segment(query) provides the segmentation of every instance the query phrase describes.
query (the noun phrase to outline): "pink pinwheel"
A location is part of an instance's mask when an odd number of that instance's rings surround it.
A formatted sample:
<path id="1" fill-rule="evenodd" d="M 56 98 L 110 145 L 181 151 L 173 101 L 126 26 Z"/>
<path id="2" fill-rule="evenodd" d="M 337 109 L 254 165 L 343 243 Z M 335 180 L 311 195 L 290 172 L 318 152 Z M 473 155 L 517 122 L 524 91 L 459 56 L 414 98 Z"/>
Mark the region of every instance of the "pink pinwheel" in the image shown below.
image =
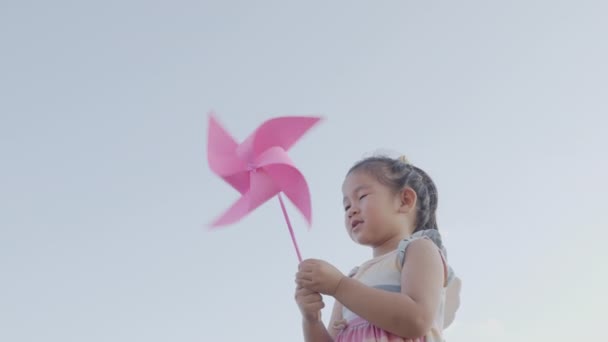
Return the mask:
<path id="1" fill-rule="evenodd" d="M 212 227 L 217 227 L 235 223 L 276 195 L 277 195 L 299 260 L 302 260 L 296 240 L 281 196 L 283 192 L 304 216 L 310 226 L 312 222 L 311 202 L 309 188 L 303 175 L 294 165 L 287 152 L 306 132 L 321 119 L 317 117 L 281 117 L 268 120 L 261 125 L 245 140 L 240 145 L 222 128 L 211 113 L 209 119 L 208 144 L 208 160 L 211 170 L 240 192 L 241 196 L 225 213 L 212 223 Z"/>

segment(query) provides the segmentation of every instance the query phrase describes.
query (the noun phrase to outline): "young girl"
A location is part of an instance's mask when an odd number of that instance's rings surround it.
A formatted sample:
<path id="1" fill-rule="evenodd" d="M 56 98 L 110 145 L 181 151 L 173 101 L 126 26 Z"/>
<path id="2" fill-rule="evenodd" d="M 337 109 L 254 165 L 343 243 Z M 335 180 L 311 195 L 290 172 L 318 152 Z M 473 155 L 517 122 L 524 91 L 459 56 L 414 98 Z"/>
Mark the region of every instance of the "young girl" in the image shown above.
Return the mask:
<path id="1" fill-rule="evenodd" d="M 302 262 L 296 275 L 296 300 L 303 315 L 303 329 L 306 342 L 390 342 L 409 341 L 432 342 L 443 341 L 442 331 L 452 320 L 458 305 L 458 295 L 460 283 L 447 263 L 447 258 L 437 226 L 436 213 L 438 199 L 436 187 L 430 177 L 422 170 L 411 164 L 404 158 L 371 157 L 358 162 L 348 172 L 342 187 L 346 230 L 355 242 L 372 248 L 373 258 L 352 270 L 347 277 L 326 261 L 310 259 Z M 323 307 L 322 294 L 332 296 L 336 299 L 328 329 L 323 325 L 320 314 Z M 448 296 L 446 304 L 446 292 L 455 293 Z"/>

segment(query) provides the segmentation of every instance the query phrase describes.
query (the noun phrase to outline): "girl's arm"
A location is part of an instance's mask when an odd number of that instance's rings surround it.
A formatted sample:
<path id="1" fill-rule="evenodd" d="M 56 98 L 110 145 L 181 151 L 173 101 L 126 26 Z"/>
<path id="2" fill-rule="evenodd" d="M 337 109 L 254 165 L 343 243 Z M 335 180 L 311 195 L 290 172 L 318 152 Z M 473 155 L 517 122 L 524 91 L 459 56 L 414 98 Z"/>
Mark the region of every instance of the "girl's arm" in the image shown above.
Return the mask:
<path id="1" fill-rule="evenodd" d="M 321 320 L 311 321 L 304 319 L 303 320 L 302 326 L 304 334 L 304 340 L 307 342 L 333 342 L 333 338 L 329 335 L 328 331 Z"/>
<path id="2" fill-rule="evenodd" d="M 313 322 L 303 319 L 303 328 L 305 340 L 307 342 L 333 342 L 337 335 L 338 331 L 333 328 L 335 322 L 342 320 L 342 305 L 337 301 L 335 301 L 334 304 L 331 317 L 327 328 L 323 326 L 320 313 L 319 316 L 319 320 Z"/>
<path id="3" fill-rule="evenodd" d="M 402 270 L 401 287 L 401 293 L 395 293 L 369 287 L 356 280 L 347 277 L 343 278 L 336 291 L 334 297 L 353 312 L 378 327 L 399 336 L 412 338 L 422 336 L 430 330 L 441 298 L 441 292 L 447 278 L 447 270 L 438 249 L 432 241 L 425 239 L 420 239 L 410 243 Z"/>

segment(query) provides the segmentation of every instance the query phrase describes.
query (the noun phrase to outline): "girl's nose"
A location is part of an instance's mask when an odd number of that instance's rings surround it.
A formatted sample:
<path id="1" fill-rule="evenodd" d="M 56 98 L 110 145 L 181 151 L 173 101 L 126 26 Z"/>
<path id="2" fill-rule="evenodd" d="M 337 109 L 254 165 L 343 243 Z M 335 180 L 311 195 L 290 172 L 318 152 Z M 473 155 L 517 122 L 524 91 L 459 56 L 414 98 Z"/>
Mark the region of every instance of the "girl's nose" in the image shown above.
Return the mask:
<path id="1" fill-rule="evenodd" d="M 354 207 L 351 207 L 349 210 L 348 217 L 350 218 L 356 214 L 358 213 L 358 209 Z"/>

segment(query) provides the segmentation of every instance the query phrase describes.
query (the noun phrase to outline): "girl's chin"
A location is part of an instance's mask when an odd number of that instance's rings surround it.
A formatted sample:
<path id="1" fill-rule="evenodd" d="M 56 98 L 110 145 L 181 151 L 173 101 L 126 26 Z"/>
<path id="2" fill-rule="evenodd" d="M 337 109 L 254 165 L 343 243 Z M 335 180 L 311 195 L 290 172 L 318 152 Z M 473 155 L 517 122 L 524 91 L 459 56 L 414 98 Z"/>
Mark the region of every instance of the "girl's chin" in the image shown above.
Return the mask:
<path id="1" fill-rule="evenodd" d="M 358 244 L 365 246 L 373 246 L 375 242 L 367 237 L 366 237 L 361 234 L 351 234 L 351 239 Z"/>

